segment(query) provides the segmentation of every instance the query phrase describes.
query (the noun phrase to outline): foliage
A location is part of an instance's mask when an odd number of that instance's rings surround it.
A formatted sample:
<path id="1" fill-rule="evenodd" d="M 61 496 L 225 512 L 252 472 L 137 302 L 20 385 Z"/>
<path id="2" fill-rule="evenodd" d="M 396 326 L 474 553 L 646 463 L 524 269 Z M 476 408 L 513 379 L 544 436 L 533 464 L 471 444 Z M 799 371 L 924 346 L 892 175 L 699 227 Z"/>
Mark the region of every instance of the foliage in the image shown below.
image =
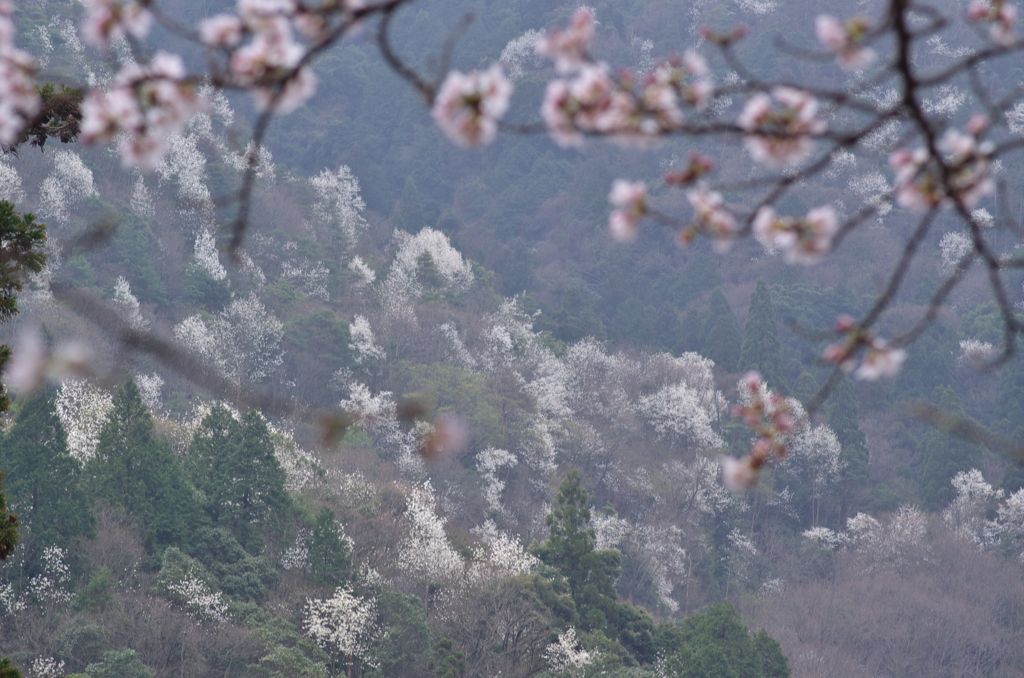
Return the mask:
<path id="1" fill-rule="evenodd" d="M 351 548 L 349 540 L 345 536 L 335 518 L 334 512 L 325 506 L 318 514 L 311 534 L 305 541 L 308 567 L 314 583 L 324 586 L 337 587 L 348 583 L 352 574 Z"/>
<path id="2" fill-rule="evenodd" d="M 112 409 L 101 432 L 95 455 L 87 462 L 84 472 L 89 481 L 89 488 L 93 497 L 124 508 L 141 520 L 144 542 L 149 550 L 158 550 L 170 545 L 186 543 L 198 519 L 198 507 L 193 491 L 186 481 L 184 470 L 168 444 L 155 434 L 152 416 L 142 401 L 140 391 L 133 381 L 127 381 L 114 397 Z"/>
<path id="3" fill-rule="evenodd" d="M 8 509 L 6 495 L 4 491 L 4 474 L 0 470 L 0 560 L 5 560 L 12 554 L 20 539 L 17 529 L 20 525 L 19 519 L 16 514 L 11 514 Z"/>
<path id="4" fill-rule="evenodd" d="M 26 276 L 30 273 L 39 273 L 47 261 L 43 248 L 46 238 L 46 228 L 44 224 L 36 223 L 34 215 L 30 213 L 20 214 L 15 211 L 15 206 L 6 200 L 0 200 L 0 323 L 7 321 L 19 312 L 16 293 L 23 289 Z M 0 383 L 0 413 L 6 412 L 9 406 L 9 400 L 2 383 Z M 6 345 L 0 344 L 0 370 L 10 357 L 10 348 Z"/>
<path id="5" fill-rule="evenodd" d="M 759 371 L 771 388 L 785 392 L 787 383 L 784 376 L 778 327 L 770 294 L 764 281 L 759 280 L 750 300 L 750 304 L 744 326 L 743 337 L 739 360 L 739 369 L 744 370 L 754 370 Z"/>
<path id="6" fill-rule="evenodd" d="M 84 672 L 91 678 L 153 678 L 153 671 L 140 660 L 136 651 L 129 649 L 119 651 L 109 651 L 104 653 L 102 662 L 88 665 Z"/>
<path id="7" fill-rule="evenodd" d="M 659 644 L 666 657 L 664 667 L 665 675 L 680 678 L 787 678 L 791 675 L 789 667 L 777 641 L 771 638 L 763 629 L 752 637 L 735 608 L 725 602 L 710 607 L 687 618 L 677 626 L 663 626 L 659 628 Z"/>
<path id="8" fill-rule="evenodd" d="M 7 490 L 12 510 L 16 511 L 23 526 L 25 546 L 29 552 L 26 556 L 30 563 L 29 572 L 35 571 L 35 563 L 46 546 L 57 545 L 65 548 L 76 537 L 93 535 L 94 519 L 82 487 L 81 464 L 70 455 L 64 430 L 56 411 L 53 393 L 39 393 L 30 398 L 21 409 L 15 425 L 9 433 L 0 436 L 0 465 L 10 473 Z"/>

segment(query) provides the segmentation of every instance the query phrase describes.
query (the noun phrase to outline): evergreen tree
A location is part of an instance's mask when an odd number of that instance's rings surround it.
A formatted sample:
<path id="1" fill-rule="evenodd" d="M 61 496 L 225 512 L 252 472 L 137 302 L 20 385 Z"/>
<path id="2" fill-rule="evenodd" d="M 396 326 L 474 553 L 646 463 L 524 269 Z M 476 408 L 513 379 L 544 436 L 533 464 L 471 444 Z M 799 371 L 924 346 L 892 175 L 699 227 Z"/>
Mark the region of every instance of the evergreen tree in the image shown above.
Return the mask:
<path id="1" fill-rule="evenodd" d="M 959 472 L 980 466 L 980 450 L 975 444 L 938 429 L 928 429 L 921 439 L 919 449 L 923 457 L 921 476 L 921 493 L 922 505 L 926 510 L 937 511 L 945 507 L 957 494 L 951 483 L 952 478 Z M 936 388 L 931 399 L 939 408 L 961 419 L 968 419 L 954 390 L 950 386 Z"/>
<path id="2" fill-rule="evenodd" d="M 22 290 L 25 277 L 28 272 L 40 272 L 47 261 L 43 249 L 46 239 L 46 228 L 44 224 L 36 223 L 34 215 L 29 213 L 21 214 L 16 212 L 12 203 L 5 200 L 0 202 L 0 323 L 7 321 L 18 313 L 17 298 L 16 293 Z M 0 413 L 6 412 L 9 407 L 9 400 L 2 382 L 0 382 Z M 5 363 L 11 355 L 8 345 L 0 344 L 0 377 Z"/>
<path id="3" fill-rule="evenodd" d="M 843 484 L 849 488 L 866 488 L 869 483 L 868 467 L 869 457 L 865 436 L 859 425 L 859 409 L 849 379 L 842 379 L 832 394 L 829 414 L 828 425 L 835 433 L 842 447 L 841 460 L 846 463 L 842 471 Z"/>
<path id="4" fill-rule="evenodd" d="M 20 524 L 19 520 L 16 514 L 11 514 L 8 510 L 5 492 L 4 491 L 4 473 L 0 470 L 0 561 L 4 560 L 11 555 L 19 542 L 20 536 L 17 529 Z"/>
<path id="5" fill-rule="evenodd" d="M 0 658 L 0 678 L 22 678 L 22 675 L 17 668 L 13 666 L 8 658 Z"/>
<path id="6" fill-rule="evenodd" d="M 792 396 L 802 403 L 806 405 L 818 390 L 819 388 L 817 381 L 810 372 L 805 370 L 800 372 L 792 390 Z"/>
<path id="7" fill-rule="evenodd" d="M 241 443 L 238 447 L 236 493 L 237 508 L 232 512 L 232 528 L 237 538 L 249 552 L 255 553 L 261 549 L 266 535 L 277 541 L 286 523 L 286 517 L 291 507 L 291 500 L 285 488 L 286 475 L 276 457 L 274 446 L 266 420 L 257 412 L 248 412 L 241 419 Z"/>
<path id="8" fill-rule="evenodd" d="M 996 401 L 995 423 L 997 430 L 1006 435 L 1010 436 L 1019 444 L 1024 445 L 1024 432 L 1020 428 L 1024 423 L 1024 343 L 1018 339 L 1014 357 L 1000 370 L 999 377 L 998 395 Z"/>
<path id="9" fill-rule="evenodd" d="M 225 407 L 218 405 L 211 410 L 198 429 L 190 446 L 189 467 L 194 484 L 200 492 L 202 505 L 213 525 L 228 529 L 249 553 L 257 553 L 263 548 L 265 534 L 277 539 L 285 523 L 284 518 L 290 506 L 290 499 L 285 488 L 286 476 L 275 456 L 273 443 L 265 420 L 259 414 L 250 412 L 237 421 Z"/>
<path id="10" fill-rule="evenodd" d="M 11 474 L 7 489 L 11 508 L 17 512 L 24 528 L 30 563 L 45 546 L 55 545 L 66 547 L 69 541 L 78 536 L 92 536 L 94 520 L 81 484 L 81 464 L 68 452 L 67 435 L 57 415 L 53 396 L 49 394 L 38 394 L 25 404 L 12 430 L 0 440 L 0 464 Z"/>
<path id="11" fill-rule="evenodd" d="M 145 546 L 151 551 L 186 541 L 199 516 L 193 491 L 186 481 L 184 470 L 168 444 L 156 436 L 152 418 L 142 399 L 138 388 L 133 381 L 128 381 L 114 397 L 112 410 L 102 428 L 95 455 L 86 465 L 85 474 L 89 479 L 94 497 L 122 507 L 141 521 Z"/>
<path id="12" fill-rule="evenodd" d="M 742 339 L 737 319 L 720 288 L 716 288 L 711 294 L 707 314 L 704 321 L 705 337 L 701 354 L 711 359 L 725 372 L 735 372 L 740 358 Z"/>
<path id="13" fill-rule="evenodd" d="M 187 467 L 193 484 L 199 493 L 200 505 L 213 525 L 218 526 L 227 518 L 223 515 L 228 509 L 234 460 L 239 455 L 233 448 L 239 444 L 238 424 L 228 409 L 217 403 L 203 420 L 193 436 L 187 459 Z"/>
<path id="14" fill-rule="evenodd" d="M 326 586 L 337 587 L 347 582 L 351 574 L 351 550 L 348 542 L 343 536 L 333 511 L 328 507 L 324 507 L 319 513 L 311 536 L 304 541 L 308 554 L 307 558 L 311 575 L 315 583 Z"/>
<path id="15" fill-rule="evenodd" d="M 790 678 L 790 669 L 778 643 L 763 630 L 752 637 L 735 608 L 726 602 L 708 607 L 703 611 L 688 617 L 676 627 L 662 626 L 659 630 L 658 644 L 666 659 L 664 666 L 666 676 L 674 678 Z"/>
<path id="16" fill-rule="evenodd" d="M 588 494 L 577 471 L 571 471 L 560 487 L 555 500 L 556 506 L 545 519 L 551 533 L 549 539 L 535 549 L 537 555 L 543 562 L 556 568 L 564 576 L 580 617 L 581 627 L 587 630 L 605 630 L 612 639 L 619 635 L 615 624 L 619 612 L 616 607 L 614 583 L 621 572 L 621 555 L 614 549 L 595 550 L 596 536 L 590 525 L 590 512 L 588 506 Z"/>
<path id="17" fill-rule="evenodd" d="M 784 378 L 778 327 L 770 295 L 766 284 L 760 279 L 751 298 L 745 323 L 739 361 L 739 369 L 743 371 L 752 370 L 759 371 L 770 388 L 783 391 L 788 389 Z"/>
<path id="18" fill-rule="evenodd" d="M 96 664 L 91 664 L 86 667 L 85 672 L 90 678 L 153 678 L 153 671 L 140 660 L 136 652 L 130 649 L 119 651 L 108 651 L 104 653 L 103 661 Z"/>

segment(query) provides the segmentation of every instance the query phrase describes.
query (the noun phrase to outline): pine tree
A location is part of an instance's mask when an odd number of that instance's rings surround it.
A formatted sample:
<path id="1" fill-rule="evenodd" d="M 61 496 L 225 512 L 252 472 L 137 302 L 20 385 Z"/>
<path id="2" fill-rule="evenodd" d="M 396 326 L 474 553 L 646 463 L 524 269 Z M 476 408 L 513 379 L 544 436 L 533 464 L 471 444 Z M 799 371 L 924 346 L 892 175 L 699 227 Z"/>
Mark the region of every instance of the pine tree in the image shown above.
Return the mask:
<path id="1" fill-rule="evenodd" d="M 739 362 L 739 369 L 743 371 L 752 370 L 759 371 L 770 388 L 777 390 L 786 391 L 787 387 L 782 368 L 781 345 L 774 311 L 767 285 L 759 280 L 751 299 L 745 323 Z"/>
<path id="2" fill-rule="evenodd" d="M 290 506 L 290 499 L 285 489 L 286 476 L 274 453 L 274 447 L 266 421 L 257 413 L 248 413 L 238 422 L 225 407 L 218 405 L 205 418 L 194 436 L 189 453 L 189 468 L 193 482 L 200 493 L 202 506 L 213 525 L 228 529 L 249 553 L 257 553 L 262 549 L 265 535 L 278 536 L 284 524 L 284 518 Z"/>
<path id="3" fill-rule="evenodd" d="M 20 539 L 17 527 L 21 526 L 17 515 L 9 512 L 7 505 L 6 496 L 4 490 L 4 473 L 0 470 L 0 561 L 5 560 L 12 554 Z"/>
<path id="4" fill-rule="evenodd" d="M 619 634 L 615 624 L 620 613 L 615 602 L 616 595 L 614 584 L 621 572 L 621 557 L 618 551 L 612 549 L 596 550 L 596 535 L 590 524 L 590 512 L 588 506 L 588 494 L 577 471 L 571 471 L 560 487 L 555 500 L 557 505 L 545 519 L 550 531 L 549 539 L 536 548 L 536 554 L 543 562 L 558 569 L 565 578 L 580 616 L 581 627 L 587 630 L 603 630 L 613 639 Z"/>
<path id="5" fill-rule="evenodd" d="M 144 544 L 151 552 L 166 546 L 184 543 L 199 517 L 195 496 L 186 481 L 184 470 L 168 444 L 156 436 L 152 418 L 141 398 L 139 388 L 130 380 L 115 395 L 112 410 L 101 432 L 95 456 L 86 464 L 85 474 L 89 479 L 94 497 L 125 508 L 128 512 L 141 520 Z"/>
<path id="6" fill-rule="evenodd" d="M 849 488 L 866 488 L 869 483 L 868 467 L 869 457 L 865 436 L 859 425 L 859 410 L 849 379 L 842 379 L 832 394 L 828 425 L 835 433 L 842 447 L 841 459 L 845 464 L 842 472 L 843 484 Z"/>
<path id="7" fill-rule="evenodd" d="M 0 202 L 0 323 L 7 321 L 18 313 L 16 293 L 22 290 L 26 272 L 40 272 L 45 264 L 46 256 L 43 249 L 46 239 L 46 228 L 44 224 L 36 223 L 34 215 L 29 213 L 21 214 L 16 212 L 12 203 L 5 200 Z M 0 383 L 0 413 L 8 411 L 9 401 L 2 383 Z M 0 371 L 11 354 L 8 345 L 0 344 Z"/>
<path id="8" fill-rule="evenodd" d="M 18 514 L 23 526 L 30 560 L 46 546 L 55 545 L 66 547 L 69 541 L 78 536 L 92 536 L 94 520 L 81 484 L 81 465 L 68 451 L 67 436 L 57 415 L 53 395 L 39 393 L 25 404 L 12 430 L 0 440 L 0 463 L 10 474 L 7 490 L 11 506 Z"/>
<path id="9" fill-rule="evenodd" d="M 325 507 L 319 513 L 311 536 L 304 541 L 308 554 L 307 561 L 314 582 L 320 585 L 335 587 L 342 585 L 349 581 L 351 573 L 351 550 L 335 519 L 335 514 L 329 507 Z"/>
<path id="10" fill-rule="evenodd" d="M 701 354 L 712 360 L 725 372 L 732 372 L 736 371 L 740 356 L 742 337 L 737 319 L 720 288 L 716 288 L 710 297 L 708 310 L 704 321 L 705 337 Z"/>
<path id="11" fill-rule="evenodd" d="M 919 450 L 923 456 L 921 479 L 921 493 L 922 505 L 926 510 L 935 511 L 942 509 L 955 497 L 956 492 L 950 481 L 957 473 L 979 467 L 980 461 L 980 449 L 974 444 L 939 429 L 929 429 L 920 440 Z M 950 386 L 936 388 L 931 399 L 941 409 L 961 419 L 969 420 L 965 413 L 955 392 Z"/>

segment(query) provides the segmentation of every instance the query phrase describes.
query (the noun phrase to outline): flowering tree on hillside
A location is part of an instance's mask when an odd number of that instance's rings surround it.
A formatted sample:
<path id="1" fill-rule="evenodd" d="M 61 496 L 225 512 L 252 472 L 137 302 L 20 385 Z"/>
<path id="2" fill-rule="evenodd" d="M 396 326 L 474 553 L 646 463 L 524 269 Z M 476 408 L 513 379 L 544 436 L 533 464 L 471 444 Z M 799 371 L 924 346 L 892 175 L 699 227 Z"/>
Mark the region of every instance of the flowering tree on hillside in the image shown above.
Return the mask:
<path id="1" fill-rule="evenodd" d="M 821 357 L 836 368 L 809 406 L 812 412 L 846 371 L 863 380 L 891 376 L 900 369 L 907 347 L 934 321 L 939 308 L 977 265 L 1001 314 L 1003 345 L 990 364 L 1007 360 L 1024 325 L 1015 313 L 1006 273 L 1024 267 L 1018 253 L 1000 251 L 993 231 L 1010 231 L 1018 241 L 1019 225 L 1007 206 L 1008 179 L 999 174 L 1002 161 L 1020 149 L 1020 90 L 989 76 L 987 67 L 1024 50 L 1016 29 L 1016 8 L 1006 0 L 973 0 L 965 13 L 951 3 L 887 0 L 873 17 L 819 15 L 805 27 L 809 40 L 779 44 L 780 55 L 804 67 L 818 66 L 837 85 L 821 86 L 761 75 L 743 57 L 744 28 L 702 29 L 696 48 L 666 59 L 655 58 L 642 40 L 634 43 L 635 70 L 620 70 L 594 57 L 597 26 L 594 10 L 582 6 L 565 26 L 541 36 L 528 33 L 509 44 L 502 56 L 513 77 L 498 62 L 467 73 L 449 68 L 456 30 L 429 74 L 420 73 L 399 55 L 390 32 L 397 13 L 415 0 L 350 1 L 317 5 L 290 0 L 271 3 L 240 0 L 235 11 L 206 18 L 194 26 L 180 25 L 156 3 L 127 0 L 90 0 L 81 29 L 84 42 L 100 50 L 124 50 L 125 41 L 138 47 L 108 82 L 94 77 L 81 102 L 80 138 L 89 143 L 112 143 L 127 167 L 165 172 L 184 151 L 194 115 L 223 106 L 223 91 L 249 92 L 257 109 L 235 197 L 231 250 L 235 251 L 245 235 L 255 183 L 270 164 L 262 146 L 272 118 L 306 104 L 317 88 L 312 62 L 359 27 L 373 24 L 382 58 L 424 97 L 440 129 L 458 145 L 489 144 L 499 132 L 546 132 L 561 146 L 576 147 L 597 136 L 625 145 L 648 145 L 666 137 L 687 137 L 699 149 L 733 140 L 756 166 L 748 178 L 720 178 L 709 155 L 697 152 L 654 182 L 619 179 L 611 186 L 609 228 L 616 240 L 631 240 L 645 222 L 674 228 L 681 246 L 705 236 L 721 251 L 748 235 L 792 265 L 814 265 L 863 225 L 901 210 L 915 221 L 875 303 L 859 318 L 839 318 L 832 330 L 837 339 Z M 56 115 L 35 85 L 36 61 L 15 46 L 11 5 L 0 7 L 0 143 L 13 147 L 40 125 L 54 132 L 68 120 Z M 878 326 L 900 291 L 923 239 L 941 225 L 954 224 L 944 248 L 948 269 L 917 320 L 891 338 L 880 336 Z M 505 121 L 514 96 L 513 79 L 530 64 L 530 46 L 553 65 L 536 121 Z M 84 167 L 70 159 L 55 170 L 48 197 L 52 217 L 61 222 L 73 200 L 91 194 Z M 324 206 L 346 229 L 360 220 L 351 181 L 340 173 L 320 176 L 313 184 Z M 164 51 L 146 52 L 144 42 L 155 23 L 207 50 L 206 69 L 189 73 L 181 56 Z M 807 187 L 843 180 L 855 204 L 817 204 Z M 471 278 L 426 248 L 448 286 L 462 287 Z M 233 365 L 232 377 L 256 382 L 267 375 L 262 367 Z M 743 3 L 755 15 L 771 13 L 774 3 Z M 809 198 L 806 211 L 786 208 L 788 198 Z M 190 330 L 200 344 L 201 328 L 195 322 Z M 951 48 L 943 41 L 951 37 L 964 43 Z M 672 204 L 687 204 L 680 216 Z M 969 98 L 975 109 L 961 111 Z"/>

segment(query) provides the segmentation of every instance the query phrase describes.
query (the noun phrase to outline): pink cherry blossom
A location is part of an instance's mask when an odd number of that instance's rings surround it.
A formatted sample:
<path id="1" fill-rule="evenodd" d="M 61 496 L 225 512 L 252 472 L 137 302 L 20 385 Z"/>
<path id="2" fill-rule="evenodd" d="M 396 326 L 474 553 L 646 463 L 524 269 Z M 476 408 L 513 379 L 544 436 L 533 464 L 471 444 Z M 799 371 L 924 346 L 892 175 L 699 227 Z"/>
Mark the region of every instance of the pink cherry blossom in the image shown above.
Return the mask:
<path id="1" fill-rule="evenodd" d="M 906 352 L 901 349 L 890 347 L 882 339 L 875 339 L 871 343 L 860 365 L 852 375 L 856 378 L 861 380 L 874 381 L 881 377 L 891 378 L 898 374 L 906 357 Z"/>
<path id="2" fill-rule="evenodd" d="M 449 138 L 459 145 L 468 146 L 486 145 L 495 138 L 499 121 L 507 110 L 513 87 L 505 76 L 500 65 L 494 64 L 486 71 L 474 71 L 466 74 L 456 71 L 449 73 L 436 96 L 432 112 L 433 118 Z"/>
<path id="3" fill-rule="evenodd" d="M 722 470 L 722 481 L 727 489 L 735 493 L 740 493 L 754 486 L 757 482 L 758 472 L 751 464 L 749 458 L 739 459 L 729 456 L 723 456 L 718 459 Z"/>
<path id="4" fill-rule="evenodd" d="M 35 62 L 31 56 L 15 47 L 14 40 L 15 29 L 11 16 L 14 7 L 7 2 L 0 4 L 0 144 L 11 145 L 17 141 L 23 129 L 26 120 L 37 113 L 41 104 L 34 80 Z"/>
<path id="5" fill-rule="evenodd" d="M 819 207 L 811 210 L 804 219 L 782 218 L 778 217 L 770 206 L 760 208 L 754 219 L 752 226 L 755 237 L 767 250 L 782 251 L 788 263 L 815 264 L 831 250 L 831 243 L 838 229 L 837 217 L 834 209 L 829 206 Z"/>
<path id="6" fill-rule="evenodd" d="M 813 135 L 823 133 L 826 123 L 816 118 L 818 105 L 814 97 L 805 92 L 787 87 L 775 87 L 770 98 L 766 93 L 757 93 L 749 99 L 737 122 L 746 132 L 744 142 L 755 161 L 773 167 L 780 167 L 797 163 L 806 158 L 813 149 Z"/>
<path id="7" fill-rule="evenodd" d="M 639 221 L 646 211 L 647 188 L 645 182 L 631 182 L 621 179 L 616 179 L 607 199 L 617 208 L 611 212 L 609 219 L 609 231 L 615 240 L 621 242 L 627 242 L 635 239 Z"/>
<path id="8" fill-rule="evenodd" d="M 852 19 L 845 24 L 841 23 L 838 19 L 828 15 L 819 15 L 816 20 L 816 33 L 819 41 L 830 51 L 837 55 L 837 61 L 844 69 L 855 69 L 864 68 L 874 61 L 876 57 L 875 51 L 862 45 L 862 41 L 871 27 L 867 20 L 859 17 Z"/>
<path id="9" fill-rule="evenodd" d="M 911 151 L 900 149 L 892 153 L 889 158 L 889 163 L 896 171 L 895 179 L 897 204 L 906 209 L 914 211 L 924 211 L 938 204 L 944 196 L 944 192 L 934 173 L 927 168 L 930 158 L 926 149 L 920 148 Z"/>
<path id="10" fill-rule="evenodd" d="M 991 22 L 989 37 L 996 43 L 1007 46 L 1011 45 L 1015 42 L 1014 29 L 1017 14 L 1016 7 L 1005 0 L 973 0 L 968 7 L 967 15 L 971 21 L 986 21 Z"/>
<path id="11" fill-rule="evenodd" d="M 183 62 L 180 56 L 161 51 L 156 53 L 148 65 L 129 64 L 122 68 L 109 92 L 91 91 L 82 104 L 82 138 L 86 143 L 95 143 L 120 138 L 119 147 L 124 165 L 152 169 L 159 163 L 170 137 L 179 131 L 187 120 L 206 106 L 206 102 L 187 79 Z"/>
<path id="12" fill-rule="evenodd" d="M 152 24 L 152 14 L 145 9 L 144 5 L 134 1 L 124 2 L 120 0 L 84 0 L 86 12 L 82 27 L 82 34 L 87 43 L 103 49 L 109 48 L 111 41 L 127 34 L 139 39 L 144 38 L 148 33 Z"/>
<path id="13" fill-rule="evenodd" d="M 575 71 L 585 62 L 587 55 L 587 50 L 594 34 L 594 21 L 593 10 L 587 7 L 580 7 L 572 17 L 568 28 L 564 30 L 556 29 L 552 31 L 545 37 L 538 41 L 536 49 L 538 55 L 554 58 L 556 65 L 556 70 L 560 73 L 570 73 Z"/>
<path id="14" fill-rule="evenodd" d="M 737 232 L 737 224 L 734 216 L 723 207 L 724 200 L 721 193 L 709 189 L 703 184 L 687 191 L 686 196 L 695 213 L 693 227 L 697 232 L 712 236 L 716 250 L 722 251 L 728 249 Z"/>
<path id="15" fill-rule="evenodd" d="M 204 44 L 214 47 L 234 47 L 241 43 L 243 27 L 242 21 L 237 15 L 219 14 L 204 20 L 199 25 L 199 37 Z"/>

